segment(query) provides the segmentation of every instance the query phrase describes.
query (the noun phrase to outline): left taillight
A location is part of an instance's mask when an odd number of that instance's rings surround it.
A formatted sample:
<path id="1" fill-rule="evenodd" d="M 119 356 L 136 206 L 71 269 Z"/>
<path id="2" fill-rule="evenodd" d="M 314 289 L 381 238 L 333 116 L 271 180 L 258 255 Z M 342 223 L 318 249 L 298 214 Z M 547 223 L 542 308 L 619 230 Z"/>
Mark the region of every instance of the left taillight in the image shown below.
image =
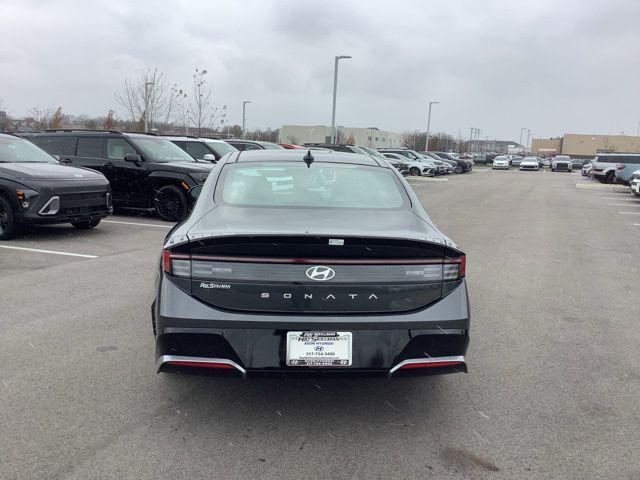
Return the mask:
<path id="1" fill-rule="evenodd" d="M 189 254 L 174 253 L 169 250 L 163 250 L 162 258 L 163 268 L 164 272 L 178 277 L 187 278 L 191 277 L 191 262 Z"/>

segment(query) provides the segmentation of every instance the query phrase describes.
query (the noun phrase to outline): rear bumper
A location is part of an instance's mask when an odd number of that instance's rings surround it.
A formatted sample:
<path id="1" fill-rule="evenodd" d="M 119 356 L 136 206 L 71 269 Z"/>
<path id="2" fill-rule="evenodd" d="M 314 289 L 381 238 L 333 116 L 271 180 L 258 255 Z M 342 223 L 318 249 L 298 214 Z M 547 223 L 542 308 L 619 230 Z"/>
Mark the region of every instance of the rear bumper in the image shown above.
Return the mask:
<path id="1" fill-rule="evenodd" d="M 463 372 L 467 371 L 465 356 L 469 341 L 469 313 L 466 286 L 464 282 L 447 296 L 429 307 L 419 311 L 403 314 L 362 316 L 278 315 L 262 315 L 226 312 L 214 309 L 186 294 L 169 281 L 160 283 L 158 296 L 153 306 L 153 319 L 156 330 L 156 368 L 158 372 L 174 371 L 247 377 L 258 376 L 387 376 L 424 375 Z M 352 331 L 352 364 L 347 367 L 292 367 L 286 365 L 286 337 L 288 331 Z"/>

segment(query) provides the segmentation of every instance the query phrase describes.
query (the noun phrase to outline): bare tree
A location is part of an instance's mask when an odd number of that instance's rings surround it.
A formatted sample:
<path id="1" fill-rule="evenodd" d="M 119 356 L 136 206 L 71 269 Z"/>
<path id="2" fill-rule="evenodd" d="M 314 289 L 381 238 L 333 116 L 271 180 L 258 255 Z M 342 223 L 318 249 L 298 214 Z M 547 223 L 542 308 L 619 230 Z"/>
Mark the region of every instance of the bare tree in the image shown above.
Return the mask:
<path id="1" fill-rule="evenodd" d="M 200 69 L 196 68 L 193 77 L 192 95 L 190 99 L 189 119 L 191 124 L 196 130 L 196 135 L 201 135 L 204 130 L 208 129 L 217 130 L 221 128 L 226 119 L 226 114 L 227 106 L 218 107 L 214 107 L 212 103 L 213 97 L 213 90 L 212 86 L 208 85 L 206 77 L 208 73 L 206 69 Z"/>
<path id="2" fill-rule="evenodd" d="M 52 124 L 52 128 L 57 129 L 59 129 L 63 127 L 63 118 L 62 107 L 58 107 L 55 112 L 53 116 Z"/>
<path id="3" fill-rule="evenodd" d="M 42 130 L 49 127 L 50 122 L 52 113 L 50 109 L 42 109 L 39 107 L 34 107 L 27 112 L 29 116 L 26 120 L 29 125 L 32 129 L 38 130 Z"/>
<path id="4" fill-rule="evenodd" d="M 175 97 L 173 89 L 169 89 L 163 73 L 156 68 L 147 68 L 135 79 L 125 79 L 123 88 L 114 93 L 116 102 L 124 108 L 127 116 L 131 122 L 146 121 L 148 128 L 153 128 L 154 124 L 159 121 L 166 123 L 172 114 Z"/>
<path id="5" fill-rule="evenodd" d="M 113 117 L 115 112 L 113 110 L 109 110 L 108 114 L 103 123 L 102 128 L 105 130 L 111 130 L 114 128 L 113 125 Z"/>

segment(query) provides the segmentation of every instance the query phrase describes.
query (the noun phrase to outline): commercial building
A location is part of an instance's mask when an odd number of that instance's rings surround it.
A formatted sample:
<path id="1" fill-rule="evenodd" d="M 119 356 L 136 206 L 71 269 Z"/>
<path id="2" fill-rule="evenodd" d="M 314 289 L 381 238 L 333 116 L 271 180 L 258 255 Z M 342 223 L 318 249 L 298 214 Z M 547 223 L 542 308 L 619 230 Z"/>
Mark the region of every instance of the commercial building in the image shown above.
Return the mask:
<path id="1" fill-rule="evenodd" d="M 347 143 L 375 148 L 392 147 L 397 147 L 402 146 L 403 134 L 381 130 L 376 127 L 350 127 L 336 126 L 338 143 Z M 286 143 L 298 144 L 311 143 L 329 143 L 331 136 L 331 127 L 322 125 L 311 126 L 295 125 L 283 125 L 279 132 L 279 143 Z"/>
<path id="2" fill-rule="evenodd" d="M 598 153 L 607 152 L 630 153 L 640 153 L 640 137 L 636 136 L 620 135 L 601 135 L 579 134 L 565 134 L 561 137 L 545 139 L 533 138 L 531 149 L 533 153 L 546 154 L 552 155 L 559 154 L 569 155 L 575 157 L 592 157 Z"/>
<path id="3" fill-rule="evenodd" d="M 514 141 L 498 140 L 473 140 L 468 142 L 469 144 L 469 151 L 478 152 L 491 152 L 501 154 L 518 154 L 524 152 L 524 146 Z"/>

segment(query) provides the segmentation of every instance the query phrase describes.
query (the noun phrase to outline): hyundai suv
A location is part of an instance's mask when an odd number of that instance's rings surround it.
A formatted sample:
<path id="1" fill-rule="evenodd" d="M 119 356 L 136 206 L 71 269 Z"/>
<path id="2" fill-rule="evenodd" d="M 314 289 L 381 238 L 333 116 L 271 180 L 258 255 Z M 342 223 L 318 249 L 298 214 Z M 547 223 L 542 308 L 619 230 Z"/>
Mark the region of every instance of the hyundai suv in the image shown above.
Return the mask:
<path id="1" fill-rule="evenodd" d="M 14 135 L 0 134 L 0 240 L 6 240 L 19 234 L 26 225 L 69 223 L 79 229 L 89 229 L 98 225 L 101 219 L 109 215 L 112 211 L 110 188 L 107 179 L 101 174 L 92 170 L 61 165 L 57 159 L 28 141 Z"/>
<path id="2" fill-rule="evenodd" d="M 43 132 L 22 135 L 51 154 L 59 156 L 63 164 L 90 168 L 104 174 L 111 186 L 114 206 L 141 208 L 153 208 L 162 219 L 169 221 L 179 221 L 187 215 L 192 204 L 187 194 L 190 188 L 205 181 L 209 173 L 215 166 L 208 162 L 198 162 L 183 150 L 168 140 L 153 134 L 127 133 L 112 131 L 48 130 Z"/>
<path id="3" fill-rule="evenodd" d="M 206 182 L 190 191 L 198 199 L 190 216 L 166 236 L 161 256 L 152 311 L 157 372 L 202 372 L 241 376 L 395 376 L 467 372 L 465 354 L 469 340 L 470 317 L 465 272 L 466 256 L 457 245 L 436 228 L 405 178 L 385 161 L 362 155 L 337 155 L 326 152 L 298 150 L 267 151 L 247 153 L 239 152 L 223 157 Z"/>

